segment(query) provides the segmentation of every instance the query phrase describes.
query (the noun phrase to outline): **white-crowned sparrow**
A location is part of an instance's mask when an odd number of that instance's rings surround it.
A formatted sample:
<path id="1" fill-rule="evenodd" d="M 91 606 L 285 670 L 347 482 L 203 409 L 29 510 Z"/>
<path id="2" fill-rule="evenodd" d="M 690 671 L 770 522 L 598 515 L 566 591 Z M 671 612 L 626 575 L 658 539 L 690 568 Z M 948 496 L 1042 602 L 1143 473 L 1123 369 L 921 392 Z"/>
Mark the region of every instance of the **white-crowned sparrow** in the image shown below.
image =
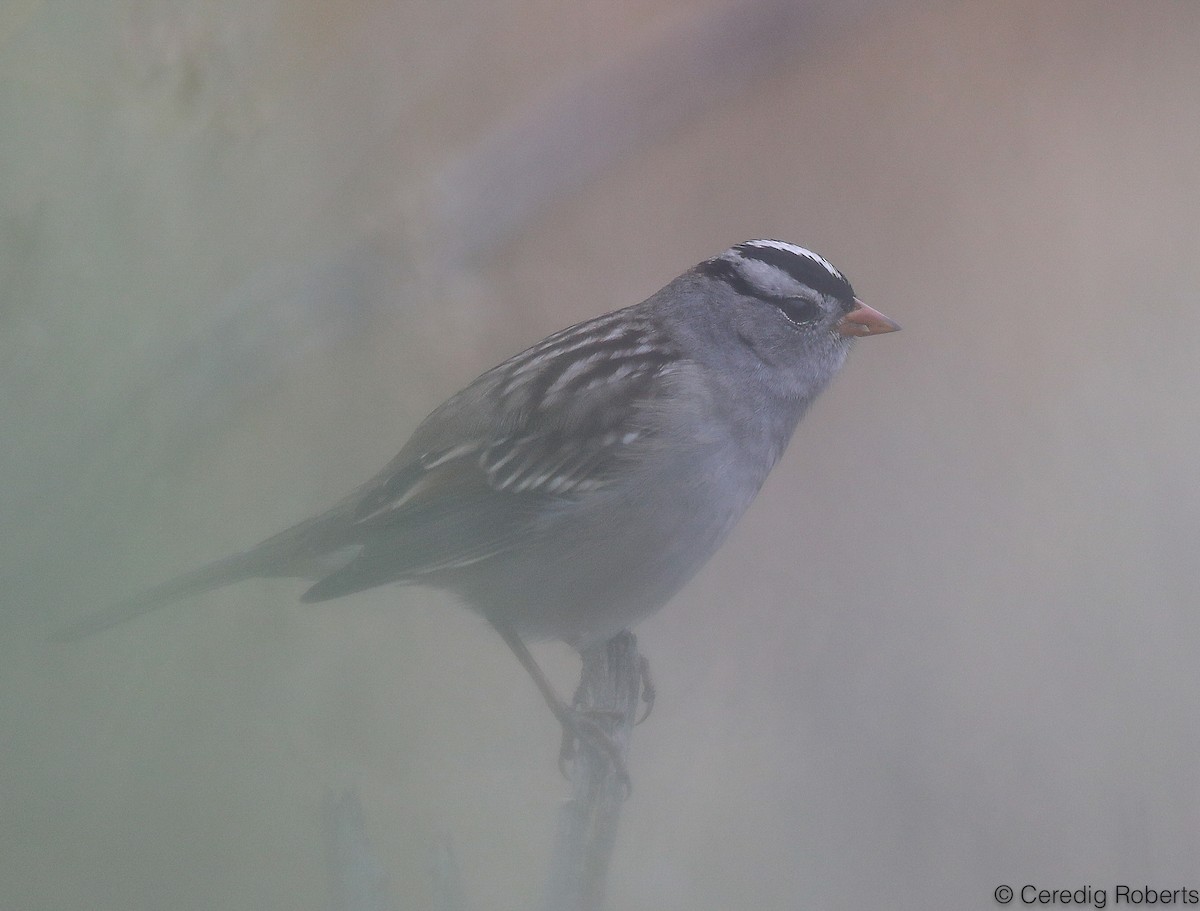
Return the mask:
<path id="1" fill-rule="evenodd" d="M 454 591 L 502 633 L 557 710 L 521 640 L 553 637 L 579 648 L 608 639 L 660 607 L 705 563 L 749 505 L 811 402 L 842 365 L 853 338 L 895 331 L 899 325 L 858 301 L 844 275 L 818 254 L 778 240 L 751 240 L 697 265 L 641 303 L 566 328 L 488 371 L 431 413 L 385 469 L 330 509 L 244 551 L 196 570 L 82 620 L 56 638 L 81 637 L 188 596 L 253 577 L 300 577 L 317 580 L 300 598 L 315 603 L 392 582 L 425 584 Z"/>

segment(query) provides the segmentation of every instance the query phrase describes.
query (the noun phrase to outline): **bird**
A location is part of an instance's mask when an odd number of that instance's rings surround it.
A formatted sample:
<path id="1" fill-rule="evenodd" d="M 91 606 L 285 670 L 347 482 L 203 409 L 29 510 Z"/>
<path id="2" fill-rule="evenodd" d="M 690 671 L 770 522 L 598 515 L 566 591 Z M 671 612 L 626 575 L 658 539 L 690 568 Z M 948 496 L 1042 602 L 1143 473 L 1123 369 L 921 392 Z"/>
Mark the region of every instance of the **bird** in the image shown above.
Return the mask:
<path id="1" fill-rule="evenodd" d="M 252 578 L 296 577 L 308 581 L 301 602 L 323 602 L 394 582 L 448 590 L 490 622 L 525 667 L 565 730 L 586 736 L 570 706 L 556 695 L 527 648 L 530 640 L 560 640 L 581 651 L 628 629 L 670 600 L 712 556 L 754 499 L 812 402 L 839 371 L 855 339 L 892 332 L 900 325 L 859 300 L 846 276 L 816 252 L 784 241 L 756 238 L 694 265 L 644 301 L 564 328 L 487 371 L 427 415 L 387 466 L 328 509 L 245 550 L 213 562 L 82 618 L 52 638 L 77 640 L 185 598 Z"/>

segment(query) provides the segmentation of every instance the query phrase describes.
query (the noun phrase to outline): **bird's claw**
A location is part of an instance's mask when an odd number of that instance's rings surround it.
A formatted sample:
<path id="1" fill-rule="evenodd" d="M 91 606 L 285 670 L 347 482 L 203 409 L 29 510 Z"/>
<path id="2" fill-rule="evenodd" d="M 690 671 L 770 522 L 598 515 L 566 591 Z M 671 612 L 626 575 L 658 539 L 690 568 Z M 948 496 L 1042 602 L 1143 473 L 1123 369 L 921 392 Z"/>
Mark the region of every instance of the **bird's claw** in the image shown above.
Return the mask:
<path id="1" fill-rule="evenodd" d="M 622 713 L 604 709 L 582 709 L 576 706 L 564 707 L 559 719 L 562 726 L 562 738 L 558 760 L 559 770 L 565 778 L 569 777 L 568 765 L 578 756 L 577 744 L 585 744 L 604 757 L 615 775 L 624 787 L 626 798 L 632 793 L 631 779 L 621 753 L 608 728 L 622 719 Z"/>

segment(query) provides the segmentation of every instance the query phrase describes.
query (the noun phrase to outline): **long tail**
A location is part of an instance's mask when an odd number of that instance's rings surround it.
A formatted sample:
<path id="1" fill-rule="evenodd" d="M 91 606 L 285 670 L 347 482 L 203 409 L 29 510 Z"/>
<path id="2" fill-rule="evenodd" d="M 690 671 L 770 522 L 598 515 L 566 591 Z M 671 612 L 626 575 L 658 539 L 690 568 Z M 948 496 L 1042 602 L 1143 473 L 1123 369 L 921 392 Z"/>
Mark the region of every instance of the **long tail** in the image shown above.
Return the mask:
<path id="1" fill-rule="evenodd" d="M 208 564 L 174 579 L 148 589 L 71 624 L 50 637 L 52 641 L 63 642 L 84 638 L 180 600 L 247 579 L 261 574 L 260 562 L 248 552 L 233 555 Z"/>

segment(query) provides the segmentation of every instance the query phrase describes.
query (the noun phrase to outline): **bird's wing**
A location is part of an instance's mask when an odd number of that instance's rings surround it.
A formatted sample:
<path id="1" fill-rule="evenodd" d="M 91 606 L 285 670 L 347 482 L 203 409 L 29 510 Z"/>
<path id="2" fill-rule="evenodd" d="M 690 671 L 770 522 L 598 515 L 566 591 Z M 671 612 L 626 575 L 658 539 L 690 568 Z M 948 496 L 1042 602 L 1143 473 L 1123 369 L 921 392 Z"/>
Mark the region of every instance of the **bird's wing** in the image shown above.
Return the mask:
<path id="1" fill-rule="evenodd" d="M 362 548 L 351 562 L 318 581 L 302 598 L 318 602 L 393 581 L 415 579 L 486 560 L 540 535 L 553 534 L 553 521 L 575 502 L 609 485 L 622 461 L 644 453 L 658 432 L 661 409 L 655 407 L 680 366 L 656 349 L 622 361 L 600 360 L 576 377 L 547 379 L 543 372 L 526 385 L 516 381 L 512 367 L 485 375 L 430 416 L 388 468 L 357 492 L 353 503 L 344 505 L 331 545 Z"/>
<path id="2" fill-rule="evenodd" d="M 186 597 L 253 577 L 294 576 L 320 579 L 303 598 L 319 601 L 393 581 L 411 579 L 489 558 L 536 535 L 553 533 L 553 516 L 610 483 L 618 463 L 652 447 L 665 413 L 657 404 L 680 372 L 689 369 L 647 323 L 627 309 L 563 330 L 485 374 L 433 412 L 385 469 L 330 509 L 272 536 L 254 547 L 147 590 L 87 618 L 57 634 L 64 639 L 89 635 Z"/>

